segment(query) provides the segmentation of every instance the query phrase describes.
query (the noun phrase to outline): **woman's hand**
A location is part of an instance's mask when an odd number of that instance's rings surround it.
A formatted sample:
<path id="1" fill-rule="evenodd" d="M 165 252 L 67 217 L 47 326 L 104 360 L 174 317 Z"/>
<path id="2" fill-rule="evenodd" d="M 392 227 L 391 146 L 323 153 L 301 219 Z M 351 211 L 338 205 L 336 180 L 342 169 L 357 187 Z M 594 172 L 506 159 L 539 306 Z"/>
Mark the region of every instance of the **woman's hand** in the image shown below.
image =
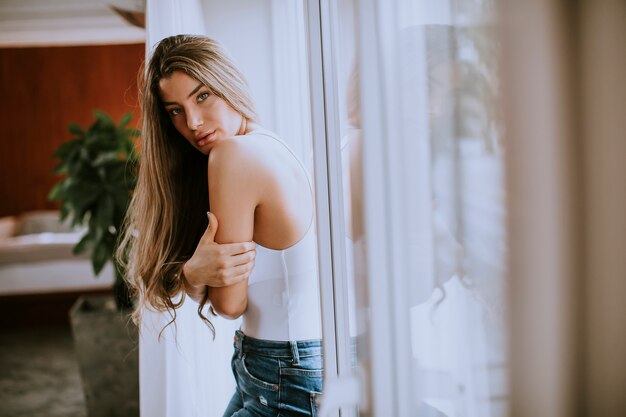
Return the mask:
<path id="1" fill-rule="evenodd" d="M 200 240 L 193 255 L 183 266 L 183 275 L 186 280 L 185 284 L 188 294 L 194 299 L 205 295 L 206 287 L 221 287 L 233 285 L 247 278 L 252 270 L 256 253 L 254 242 L 223 244 L 216 243 L 214 239 L 218 226 L 217 218 L 211 213 L 207 213 L 209 218 L 209 224 L 204 234 Z"/>

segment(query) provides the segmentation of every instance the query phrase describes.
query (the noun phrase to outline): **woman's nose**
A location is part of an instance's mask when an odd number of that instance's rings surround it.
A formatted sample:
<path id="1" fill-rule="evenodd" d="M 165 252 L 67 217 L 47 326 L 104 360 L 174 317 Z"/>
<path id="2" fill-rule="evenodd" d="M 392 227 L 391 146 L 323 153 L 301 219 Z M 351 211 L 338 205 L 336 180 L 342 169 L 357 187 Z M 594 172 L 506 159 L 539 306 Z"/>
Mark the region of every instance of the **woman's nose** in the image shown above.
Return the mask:
<path id="1" fill-rule="evenodd" d="M 203 122 L 201 113 L 196 111 L 188 111 L 187 114 L 187 125 L 190 130 L 197 130 L 201 125 L 202 127 Z"/>

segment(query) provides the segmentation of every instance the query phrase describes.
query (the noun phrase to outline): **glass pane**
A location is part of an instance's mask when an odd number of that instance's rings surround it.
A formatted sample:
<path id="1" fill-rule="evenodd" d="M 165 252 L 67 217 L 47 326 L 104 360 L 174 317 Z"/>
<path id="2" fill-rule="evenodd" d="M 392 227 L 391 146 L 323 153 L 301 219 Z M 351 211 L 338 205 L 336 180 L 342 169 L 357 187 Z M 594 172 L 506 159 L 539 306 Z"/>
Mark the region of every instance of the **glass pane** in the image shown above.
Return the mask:
<path id="1" fill-rule="evenodd" d="M 501 121 L 495 105 L 499 91 L 499 67 L 492 0 L 397 0 L 375 5 L 345 0 L 336 3 L 336 17 L 333 21 L 338 110 L 341 137 L 343 204 L 346 231 L 347 284 L 349 288 L 350 336 L 355 346 L 353 373 L 366 385 L 359 415 L 372 415 L 376 412 L 368 400 L 376 397 L 380 388 L 391 385 L 396 415 L 497 417 L 506 415 L 508 390 L 505 327 L 505 224 Z M 372 243 L 364 197 L 375 195 L 384 200 L 386 218 L 375 220 L 385 225 L 385 233 L 374 238 L 386 240 L 375 255 L 386 258 L 388 277 L 373 276 L 367 270 L 374 254 L 366 254 L 365 235 Z M 373 328 L 372 314 L 382 294 L 368 294 L 367 289 L 383 280 L 390 296 L 387 326 L 394 340 L 387 342 L 386 358 L 370 356 L 381 328 Z M 367 377 L 377 362 L 394 364 L 389 381 Z M 367 163 L 378 163 L 383 179 L 366 175 L 373 167 Z M 363 160 L 363 148 L 371 145 L 370 141 L 381 141 L 368 150 L 368 161 Z M 406 353 L 396 347 L 408 339 L 411 347 Z M 363 109 L 368 109 L 369 118 L 362 119 Z M 370 149 L 382 151 L 375 156 Z"/>
<path id="2" fill-rule="evenodd" d="M 506 415 L 507 384 L 504 321 L 505 314 L 504 295 L 505 230 L 501 127 L 495 104 L 499 86 L 496 42 L 493 35 L 492 12 L 493 2 L 462 0 L 444 2 L 434 1 L 400 3 L 401 29 L 401 55 L 410 57 L 413 52 L 422 50 L 424 55 L 416 57 L 425 66 L 427 93 L 428 146 L 430 150 L 431 231 L 432 247 L 431 291 L 411 308 L 411 340 L 415 363 L 414 378 L 418 387 L 417 410 L 423 415 L 470 416 L 485 417 Z M 411 65 L 421 65 L 409 60 L 403 83 L 409 84 L 403 91 L 412 91 Z M 416 263 L 415 271 L 430 272 Z M 414 109 L 402 108 L 403 115 Z M 412 279 L 425 280 L 423 274 Z"/>

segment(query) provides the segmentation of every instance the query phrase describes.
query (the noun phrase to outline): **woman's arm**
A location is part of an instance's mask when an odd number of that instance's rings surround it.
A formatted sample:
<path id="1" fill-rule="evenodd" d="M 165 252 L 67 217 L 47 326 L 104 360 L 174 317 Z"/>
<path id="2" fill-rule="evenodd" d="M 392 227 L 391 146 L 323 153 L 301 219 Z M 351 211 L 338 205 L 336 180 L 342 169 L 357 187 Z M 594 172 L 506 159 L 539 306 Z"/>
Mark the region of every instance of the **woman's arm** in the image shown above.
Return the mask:
<path id="1" fill-rule="evenodd" d="M 215 236 L 218 229 L 218 221 L 214 214 L 208 212 L 209 223 L 192 256 L 183 266 L 182 273 L 187 294 L 194 300 L 202 299 L 206 290 L 206 286 L 213 287 L 220 287 L 232 285 L 248 277 L 253 268 L 256 251 L 254 242 L 246 242 L 227 244 L 219 244 L 215 242 Z"/>
<path id="2" fill-rule="evenodd" d="M 210 151 L 208 167 L 209 198 L 211 212 L 219 219 L 220 225 L 215 236 L 215 241 L 219 243 L 232 243 L 252 240 L 254 229 L 254 213 L 260 199 L 260 181 L 263 176 L 253 154 L 242 144 L 236 139 L 228 139 L 221 142 Z M 247 292 L 248 280 L 245 279 L 233 285 L 217 288 L 209 288 L 209 298 L 215 310 L 224 317 L 234 319 L 242 315 L 247 306 Z"/>

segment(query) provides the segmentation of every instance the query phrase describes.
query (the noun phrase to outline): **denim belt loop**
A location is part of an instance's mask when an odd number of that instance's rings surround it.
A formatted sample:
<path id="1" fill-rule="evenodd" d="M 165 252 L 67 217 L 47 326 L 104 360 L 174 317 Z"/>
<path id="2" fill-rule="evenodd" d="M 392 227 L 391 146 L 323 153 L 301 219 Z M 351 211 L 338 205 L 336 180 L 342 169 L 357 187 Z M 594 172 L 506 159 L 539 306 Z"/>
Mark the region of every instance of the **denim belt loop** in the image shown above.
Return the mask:
<path id="1" fill-rule="evenodd" d="M 237 351 L 238 355 L 238 358 L 241 359 L 243 355 L 243 339 L 244 337 L 242 332 L 237 331 L 234 338 L 235 343 L 235 347 Z"/>
<path id="2" fill-rule="evenodd" d="M 289 341 L 290 344 L 292 356 L 292 363 L 294 366 L 298 366 L 300 364 L 300 360 L 297 342 L 295 341 Z"/>

